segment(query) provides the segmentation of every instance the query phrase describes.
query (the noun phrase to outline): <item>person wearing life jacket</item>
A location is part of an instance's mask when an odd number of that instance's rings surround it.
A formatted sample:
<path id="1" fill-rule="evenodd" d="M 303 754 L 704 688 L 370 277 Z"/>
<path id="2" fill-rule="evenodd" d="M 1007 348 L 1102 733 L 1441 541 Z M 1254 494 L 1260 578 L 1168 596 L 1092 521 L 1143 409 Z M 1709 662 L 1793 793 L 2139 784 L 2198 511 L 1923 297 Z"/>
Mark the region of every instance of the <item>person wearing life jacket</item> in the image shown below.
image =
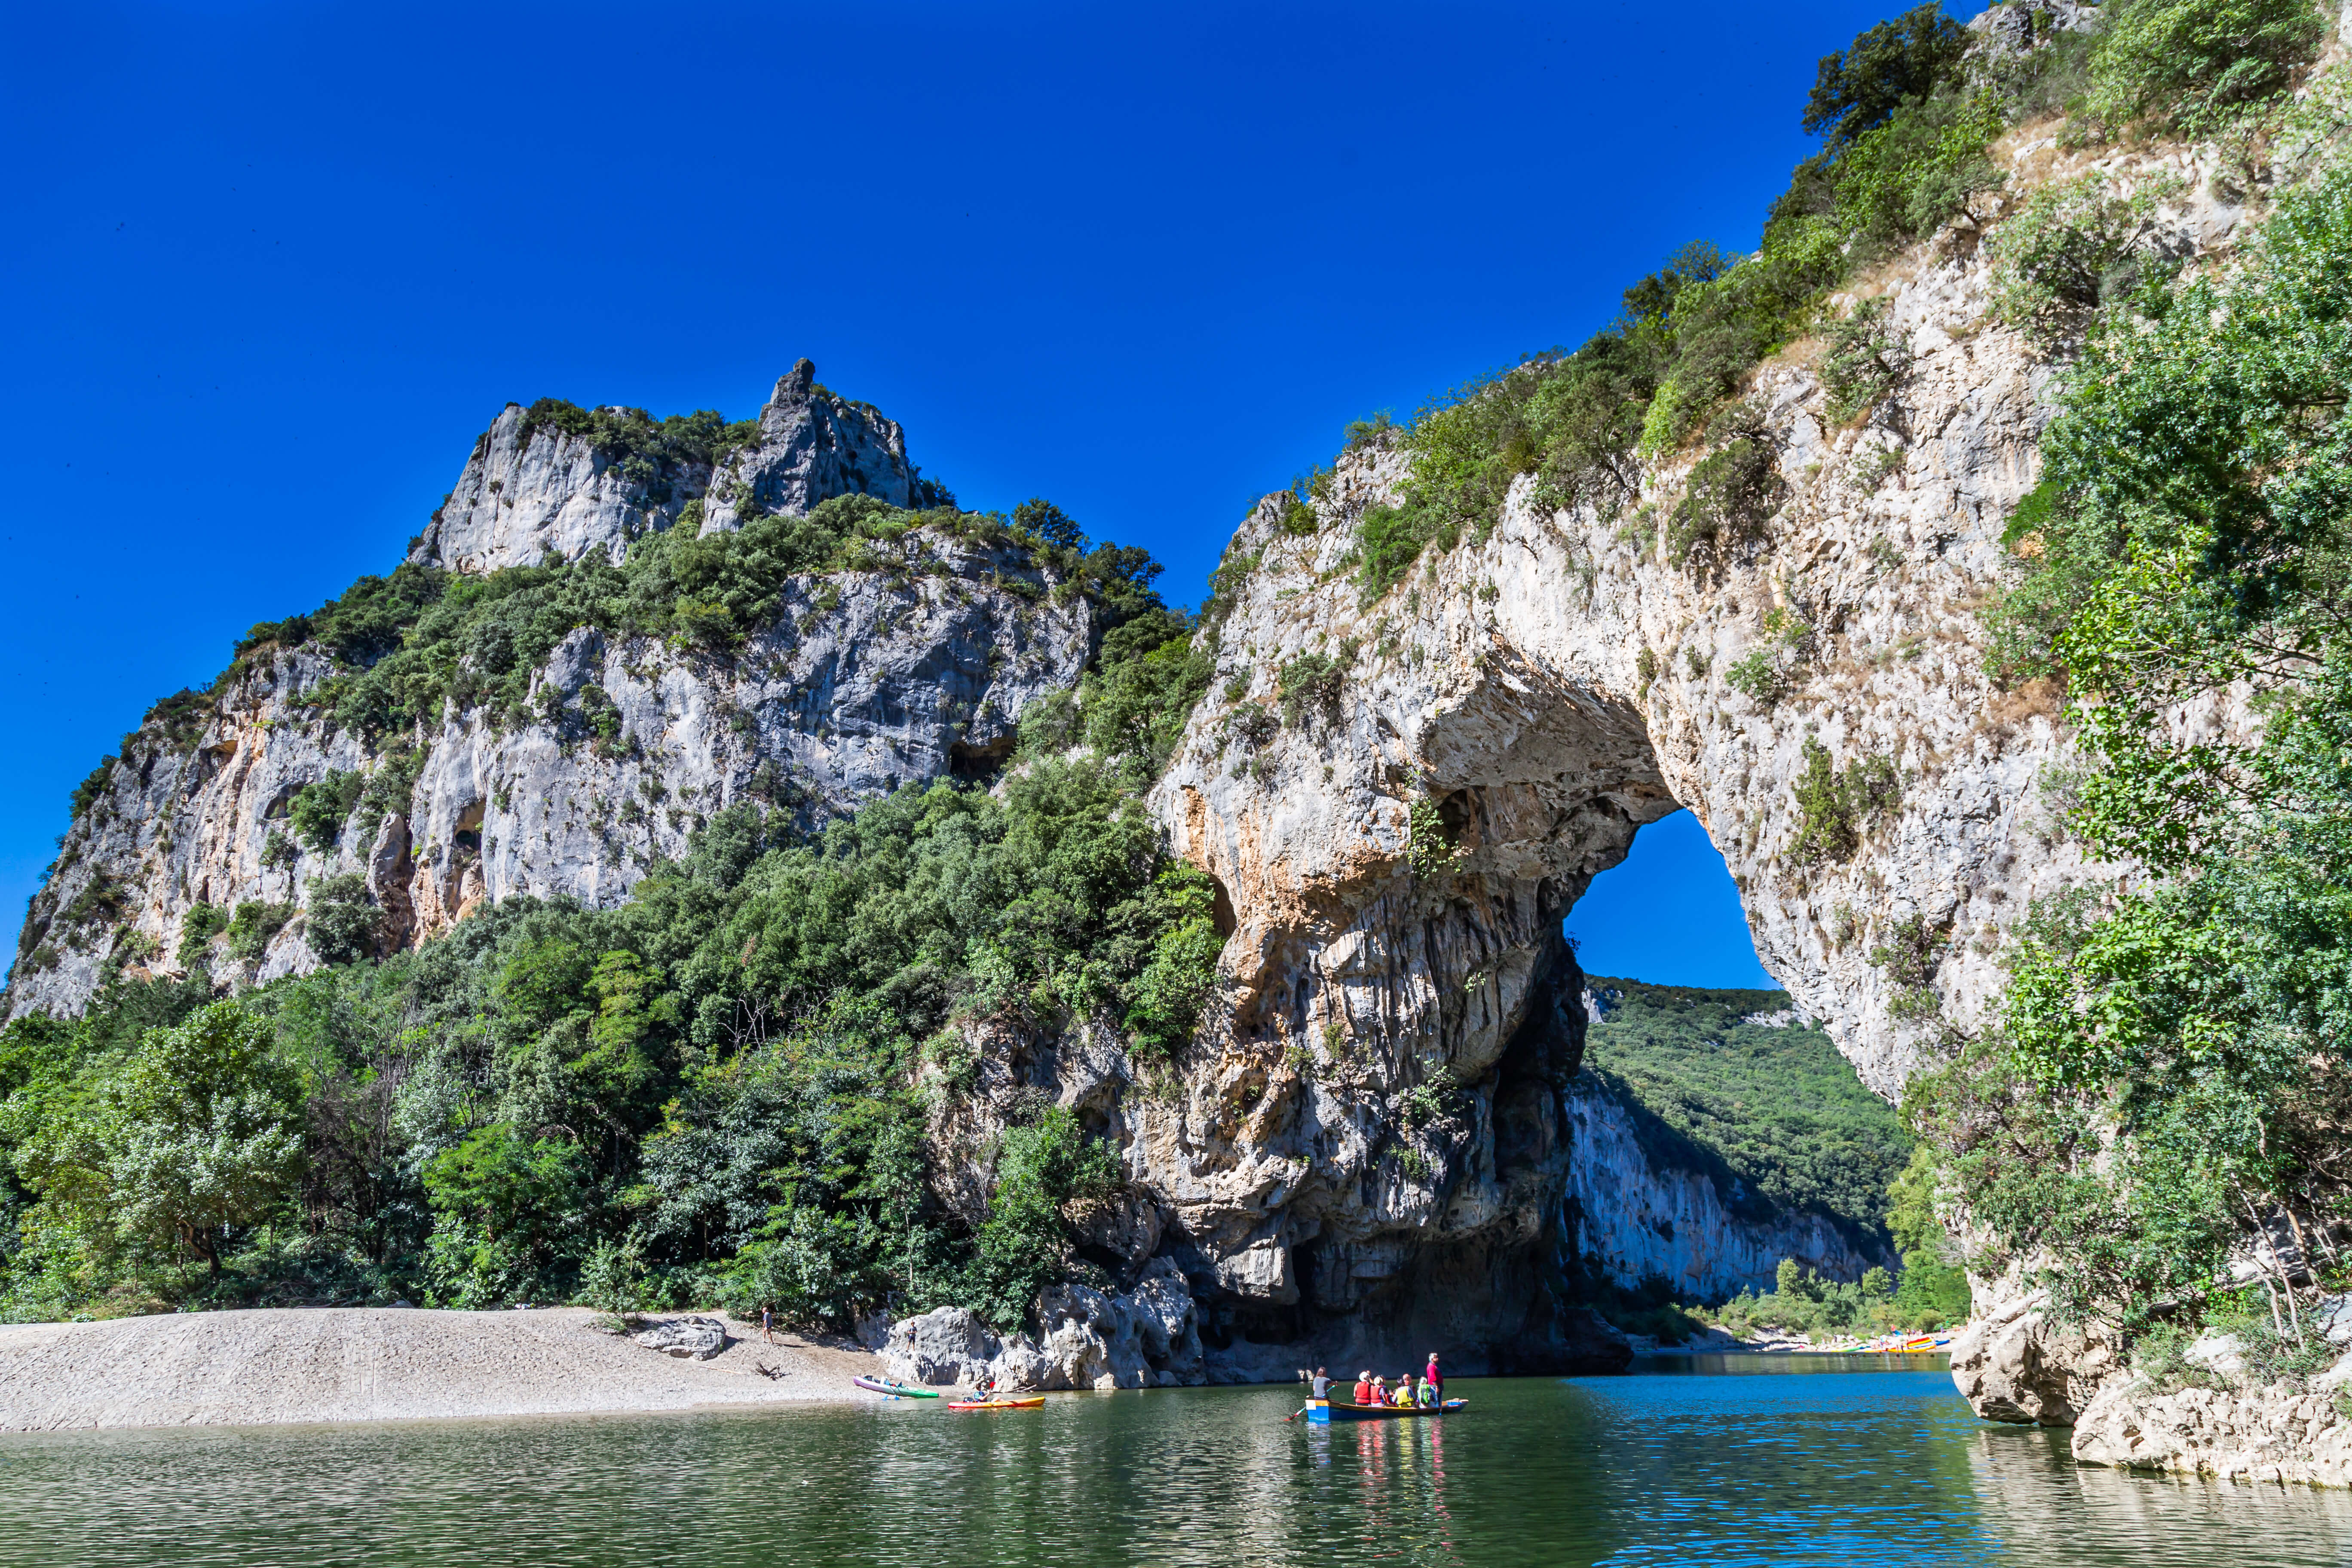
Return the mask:
<path id="1" fill-rule="evenodd" d="M 1408 1373 L 1400 1376 L 1396 1390 L 1396 1405 L 1401 1408 L 1413 1408 L 1417 1402 L 1413 1375 Z"/>
<path id="2" fill-rule="evenodd" d="M 1371 1374 L 1369 1371 L 1361 1372 L 1352 1390 L 1352 1403 L 1358 1405 L 1369 1405 L 1374 1403 L 1375 1391 Z"/>
<path id="3" fill-rule="evenodd" d="M 1417 1395 L 1420 1405 L 1424 1408 L 1436 1408 L 1442 1405 L 1442 1396 L 1436 1383 L 1424 1377 L 1418 1385 Z"/>

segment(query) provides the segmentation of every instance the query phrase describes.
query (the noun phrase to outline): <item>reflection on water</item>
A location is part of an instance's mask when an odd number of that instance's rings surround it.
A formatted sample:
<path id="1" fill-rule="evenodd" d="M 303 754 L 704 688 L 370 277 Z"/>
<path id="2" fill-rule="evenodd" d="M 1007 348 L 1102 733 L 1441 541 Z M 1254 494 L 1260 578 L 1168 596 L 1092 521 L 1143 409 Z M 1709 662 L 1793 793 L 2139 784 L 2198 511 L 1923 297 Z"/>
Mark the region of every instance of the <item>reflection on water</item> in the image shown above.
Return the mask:
<path id="1" fill-rule="evenodd" d="M 917 1402 L 673 1416 L 0 1437 L 0 1563 L 45 1564 L 835 1564 L 1323 1563 L 1335 1560 L 1509 1568 L 1521 1564 L 2329 1564 L 2352 1563 L 2352 1496 L 2152 1479 L 2074 1468 L 2062 1435 L 1979 1424 L 1927 1358 L 1733 1358 L 1660 1359 L 1618 1379 L 1465 1381 L 1472 1410 L 1443 1420 L 1318 1427 L 1285 1423 L 1294 1389 L 1223 1389 L 1056 1397 L 1042 1412 L 961 1415 Z"/>

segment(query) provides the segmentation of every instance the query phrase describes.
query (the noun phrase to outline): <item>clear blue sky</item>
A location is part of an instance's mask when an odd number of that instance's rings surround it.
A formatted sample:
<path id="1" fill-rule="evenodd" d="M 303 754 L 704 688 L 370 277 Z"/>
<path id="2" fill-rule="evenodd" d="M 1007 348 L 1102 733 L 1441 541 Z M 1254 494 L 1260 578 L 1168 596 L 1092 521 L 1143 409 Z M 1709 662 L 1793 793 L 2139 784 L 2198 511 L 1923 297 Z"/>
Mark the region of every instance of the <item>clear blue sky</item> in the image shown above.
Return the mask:
<path id="1" fill-rule="evenodd" d="M 1730 873 L 1695 816 L 1685 809 L 1640 830 L 1625 860 L 1596 879 L 1570 912 L 1564 927 L 1578 942 L 1580 962 L 1588 973 L 1695 986 L 1780 988 L 1759 963 Z"/>
<path id="2" fill-rule="evenodd" d="M 408 5 L 187 4 L 19 5 L 0 12 L 0 118 L 13 177 L 0 232 L 0 427 L 9 482 L 0 499 L 0 694 L 12 764 L 0 772 L 0 906 L 10 931 L 66 821 L 69 789 L 161 694 L 212 678 L 240 629 L 316 604 L 397 559 L 502 403 L 542 395 L 748 416 L 795 357 L 905 423 L 915 459 L 974 507 L 1051 496 L 1097 535 L 1147 545 L 1167 563 L 1170 597 L 1190 601 L 1250 500 L 1331 453 L 1346 420 L 1422 398 L 1530 350 L 1580 340 L 1614 312 L 1622 289 L 1691 237 L 1752 246 L 1767 203 L 1811 146 L 1796 124 L 1815 65 L 1892 4 L 1487 5 Z"/>

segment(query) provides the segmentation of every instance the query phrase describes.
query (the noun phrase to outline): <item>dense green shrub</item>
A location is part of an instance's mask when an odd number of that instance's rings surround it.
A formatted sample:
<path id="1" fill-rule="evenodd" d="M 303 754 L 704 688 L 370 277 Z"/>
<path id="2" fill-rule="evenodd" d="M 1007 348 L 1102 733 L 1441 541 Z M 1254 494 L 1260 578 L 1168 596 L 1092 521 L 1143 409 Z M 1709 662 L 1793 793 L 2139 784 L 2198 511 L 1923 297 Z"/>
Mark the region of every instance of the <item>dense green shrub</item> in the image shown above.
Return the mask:
<path id="1" fill-rule="evenodd" d="M 1886 321 L 1887 300 L 1882 297 L 1860 301 L 1843 321 L 1832 323 L 1823 331 L 1824 350 L 1818 370 L 1832 419 L 1853 418 L 1890 394 L 1910 370 L 1908 341 Z"/>
<path id="2" fill-rule="evenodd" d="M 1770 708 L 1795 689 L 1813 654 L 1815 639 L 1812 628 L 1784 608 L 1775 607 L 1763 617 L 1760 628 L 1762 635 L 1744 656 L 1725 670 L 1725 682 L 1764 708 Z"/>
<path id="3" fill-rule="evenodd" d="M 212 938 L 226 928 L 230 920 L 228 912 L 201 900 L 191 907 L 183 918 L 181 941 L 174 955 L 183 971 L 196 974 L 205 963 L 205 955 Z"/>
<path id="4" fill-rule="evenodd" d="M 295 864 L 299 854 L 295 842 L 273 826 L 268 832 L 259 855 L 260 863 L 266 869 L 286 869 Z"/>
<path id="5" fill-rule="evenodd" d="M 1366 508 L 1360 521 L 1357 540 L 1357 580 L 1363 603 L 1369 605 L 1386 595 L 1403 580 L 1427 544 L 1440 534 L 1427 515 L 1410 508 L 1396 508 L 1376 503 Z M 1444 547 L 1451 548 L 1450 537 Z"/>
<path id="6" fill-rule="evenodd" d="M 344 824 L 359 802 L 367 781 L 362 773 L 356 772 L 329 771 L 321 779 L 303 786 L 289 803 L 288 821 L 296 837 L 316 853 L 330 853 L 340 838 Z"/>
<path id="7" fill-rule="evenodd" d="M 2311 60 L 2326 35 L 2326 25 L 2314 0 L 2120 0 L 2094 47 L 2086 113 L 2110 125 L 2123 128 L 2146 121 L 2189 134 L 2210 134 L 2249 111 L 2283 96 L 2297 68 Z"/>
<path id="8" fill-rule="evenodd" d="M 258 963 L 272 939 L 292 915 L 292 905 L 250 900 L 240 902 L 225 928 L 230 952 L 246 963 Z"/>
<path id="9" fill-rule="evenodd" d="M 70 799 L 71 816 L 78 820 L 86 814 L 110 785 L 113 771 L 120 759 L 113 754 L 103 756 L 98 766 L 75 787 Z"/>
<path id="10" fill-rule="evenodd" d="M 1147 609 L 1107 633 L 1080 687 L 1084 740 L 1100 758 L 1128 764 L 1139 784 L 1161 773 L 1193 710 L 1206 691 L 1214 668 L 1213 655 L 1196 639 L 1197 623 L 1177 611 Z"/>
<path id="11" fill-rule="evenodd" d="M 968 1291 L 974 1310 L 1003 1332 L 1033 1324 L 1032 1308 L 1041 1289 L 1060 1271 L 1070 1238 L 1063 1210 L 1106 1197 L 1119 1183 L 1118 1164 L 1108 1145 L 1086 1137 L 1073 1111 L 1053 1106 L 1030 1126 L 1010 1129 L 1003 1134 L 996 1157 L 995 1185 L 989 1214 L 979 1233 Z"/>
<path id="12" fill-rule="evenodd" d="M 2179 192 L 2178 180 L 2152 180 L 2127 199 L 2115 193 L 2105 175 L 2095 173 L 2043 186 L 2031 195 L 2021 210 L 1997 227 L 1989 238 L 1995 308 L 2001 319 L 2050 343 L 2080 330 L 2100 305 L 2133 296 L 2148 283 L 2168 281 L 2174 270 L 2150 246 L 2151 219 L 2158 203 Z"/>
<path id="13" fill-rule="evenodd" d="M 313 879 L 309 886 L 304 940 L 320 962 L 331 964 L 349 963 L 369 956 L 375 947 L 382 917 L 369 895 L 365 878 L 356 872 Z M 239 907 L 238 919 L 242 920 L 247 908 L 267 910 L 268 906 L 247 905 Z"/>
<path id="14" fill-rule="evenodd" d="M 1347 674 L 1354 657 L 1353 645 L 1347 645 L 1336 654 L 1304 653 L 1285 663 L 1276 672 L 1276 688 L 1280 698 L 1283 723 L 1296 727 L 1310 713 L 1330 722 L 1339 720 Z"/>
<path id="15" fill-rule="evenodd" d="M 1666 540 L 1675 559 L 1689 564 L 1720 563 L 1763 541 L 1766 524 L 1785 496 L 1787 488 L 1779 474 L 1775 446 L 1766 435 L 1744 424 L 1731 426 L 1735 432 L 1695 466 L 1674 513 Z"/>
<path id="16" fill-rule="evenodd" d="M 39 1194 L 39 1202 L 24 1222 L 37 1255 L 59 1260 L 85 1280 L 119 1268 L 165 1268 L 192 1258 L 215 1278 L 238 1236 L 271 1220 L 293 1193 L 303 1162 L 299 1086 L 272 1051 L 268 1028 L 232 1004 L 217 1004 L 176 1026 L 153 1027 L 123 1053 L 104 1055 L 68 1089 L 50 1075 L 17 1089 L 6 1103 L 6 1131 L 16 1171 Z"/>
<path id="17" fill-rule="evenodd" d="M 1893 761 L 1880 754 L 1858 757 L 1842 771 L 1836 768 L 1826 747 L 1809 736 L 1803 748 L 1804 768 L 1790 787 L 1799 811 L 1798 829 L 1786 854 L 1792 862 L 1803 866 L 1846 861 L 1859 849 L 1872 818 L 1891 809 L 1900 796 L 1900 778 Z"/>

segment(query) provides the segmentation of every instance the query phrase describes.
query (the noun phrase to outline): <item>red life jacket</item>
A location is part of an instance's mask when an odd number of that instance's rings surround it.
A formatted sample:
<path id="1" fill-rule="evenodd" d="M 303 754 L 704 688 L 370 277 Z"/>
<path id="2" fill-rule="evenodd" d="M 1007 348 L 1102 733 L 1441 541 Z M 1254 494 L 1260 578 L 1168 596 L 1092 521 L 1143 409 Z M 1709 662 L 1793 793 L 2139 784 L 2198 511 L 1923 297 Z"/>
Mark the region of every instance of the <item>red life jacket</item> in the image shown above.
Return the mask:
<path id="1" fill-rule="evenodd" d="M 1360 1381 L 1353 1387 L 1353 1403 L 1360 1405 L 1365 1405 L 1372 1403 L 1373 1392 L 1371 1385 L 1368 1382 Z"/>

